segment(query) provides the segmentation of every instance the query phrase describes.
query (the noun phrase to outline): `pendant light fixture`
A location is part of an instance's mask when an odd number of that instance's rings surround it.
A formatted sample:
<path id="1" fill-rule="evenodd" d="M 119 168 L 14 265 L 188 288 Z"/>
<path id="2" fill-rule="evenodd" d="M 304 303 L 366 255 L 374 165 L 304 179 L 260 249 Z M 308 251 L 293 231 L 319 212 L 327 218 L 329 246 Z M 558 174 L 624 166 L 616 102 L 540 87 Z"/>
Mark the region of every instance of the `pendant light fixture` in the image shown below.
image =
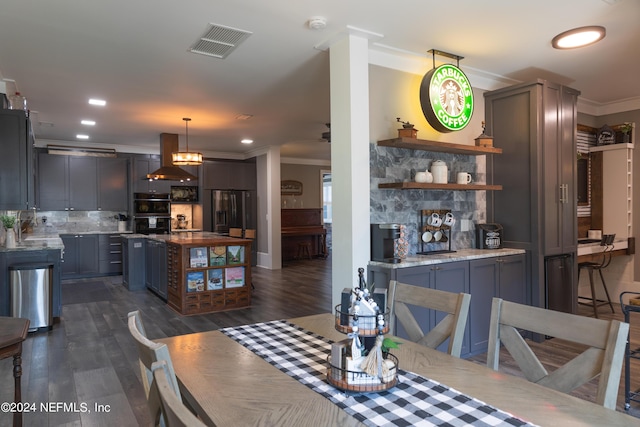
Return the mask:
<path id="1" fill-rule="evenodd" d="M 184 152 L 180 151 L 172 153 L 172 161 L 173 165 L 181 166 L 190 165 L 201 165 L 203 162 L 203 157 L 201 153 L 195 151 L 191 152 L 189 151 L 188 142 L 188 122 L 191 121 L 191 118 L 182 118 L 185 122 L 186 130 L 186 151 Z"/>

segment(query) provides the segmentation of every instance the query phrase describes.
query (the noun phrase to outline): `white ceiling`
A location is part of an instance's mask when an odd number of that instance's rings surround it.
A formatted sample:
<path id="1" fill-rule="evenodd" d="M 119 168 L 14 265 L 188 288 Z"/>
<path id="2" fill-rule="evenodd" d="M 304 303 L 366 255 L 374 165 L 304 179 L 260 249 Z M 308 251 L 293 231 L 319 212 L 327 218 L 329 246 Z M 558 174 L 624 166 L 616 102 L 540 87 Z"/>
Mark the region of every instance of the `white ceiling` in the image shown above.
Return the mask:
<path id="1" fill-rule="evenodd" d="M 83 146 L 108 144 L 134 146 L 144 150 L 157 150 L 160 132 L 181 133 L 184 145 L 184 117 L 189 117 L 189 147 L 209 155 L 244 156 L 247 151 L 282 144 L 282 156 L 329 159 L 330 145 L 319 139 L 329 119 L 329 52 L 316 48 L 352 27 L 383 35 L 371 44 L 372 51 L 415 60 L 428 72 L 432 61 L 428 49 L 438 49 L 465 57 L 459 66 L 468 74 L 481 75 L 499 85 L 541 77 L 581 90 L 581 104 L 590 106 L 593 111 L 612 111 L 620 105 L 640 105 L 640 0 L 452 0 L 448 1 L 404 0 L 389 1 L 375 0 L 193 0 L 27 1 L 9 1 L 0 4 L 0 73 L 10 94 L 15 88 L 27 96 L 38 140 L 74 141 L 77 133 L 91 134 Z M 211 22 L 253 33 L 249 38 L 224 60 L 187 52 Z M 566 51 L 554 50 L 549 43 L 554 35 L 571 28 L 597 24 L 607 28 L 607 38 L 594 46 Z M 326 17 L 327 28 L 313 31 L 305 24 L 313 16 Z M 87 105 L 88 97 L 102 97 L 109 103 L 103 109 Z M 96 120 L 97 126 L 88 129 L 79 123 L 84 118 Z M 256 140 L 251 147 L 238 143 L 242 137 Z M 236 120 L 242 114 L 254 115 L 250 120 Z"/>

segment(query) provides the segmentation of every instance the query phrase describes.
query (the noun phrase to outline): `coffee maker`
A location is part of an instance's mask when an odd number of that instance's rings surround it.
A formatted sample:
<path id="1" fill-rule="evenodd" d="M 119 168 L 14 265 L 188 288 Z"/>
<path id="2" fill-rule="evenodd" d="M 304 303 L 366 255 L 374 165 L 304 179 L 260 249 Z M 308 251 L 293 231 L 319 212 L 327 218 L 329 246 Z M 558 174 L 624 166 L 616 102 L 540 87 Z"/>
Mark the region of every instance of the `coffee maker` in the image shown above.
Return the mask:
<path id="1" fill-rule="evenodd" d="M 397 263 L 401 261 L 401 259 L 394 256 L 395 251 L 394 247 L 395 242 L 400 236 L 400 224 L 393 223 L 389 224 L 371 224 L 371 260 L 375 261 L 393 263 Z"/>

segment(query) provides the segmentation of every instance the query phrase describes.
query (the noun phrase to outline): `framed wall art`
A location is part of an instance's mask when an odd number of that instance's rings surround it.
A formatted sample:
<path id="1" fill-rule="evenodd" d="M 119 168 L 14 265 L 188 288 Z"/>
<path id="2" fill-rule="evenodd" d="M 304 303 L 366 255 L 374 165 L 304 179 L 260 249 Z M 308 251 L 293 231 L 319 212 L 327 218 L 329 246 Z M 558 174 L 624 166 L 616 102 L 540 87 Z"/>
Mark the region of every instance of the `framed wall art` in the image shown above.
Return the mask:
<path id="1" fill-rule="evenodd" d="M 303 195 L 303 186 L 302 182 L 294 180 L 282 180 L 281 183 L 281 195 Z"/>

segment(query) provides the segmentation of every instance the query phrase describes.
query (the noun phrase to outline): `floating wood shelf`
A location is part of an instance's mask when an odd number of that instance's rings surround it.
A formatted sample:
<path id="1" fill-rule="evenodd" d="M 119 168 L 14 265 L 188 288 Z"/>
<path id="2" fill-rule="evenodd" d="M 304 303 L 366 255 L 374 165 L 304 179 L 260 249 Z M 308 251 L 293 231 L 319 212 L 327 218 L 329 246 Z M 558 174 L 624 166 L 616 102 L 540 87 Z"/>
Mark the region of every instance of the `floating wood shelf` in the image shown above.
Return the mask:
<path id="1" fill-rule="evenodd" d="M 436 141 L 424 140 L 413 138 L 401 137 L 403 138 L 397 138 L 377 141 L 377 145 L 381 146 L 419 150 L 437 152 L 471 155 L 502 154 L 501 148 L 459 144 Z"/>
<path id="2" fill-rule="evenodd" d="M 403 190 L 408 189 L 433 190 L 460 190 L 465 191 L 474 190 L 472 191 L 481 190 L 497 191 L 502 190 L 502 185 L 469 184 L 457 184 L 453 183 L 443 184 L 428 183 L 408 182 L 396 182 L 392 183 L 379 183 L 377 188 L 384 189 L 399 189 Z"/>

